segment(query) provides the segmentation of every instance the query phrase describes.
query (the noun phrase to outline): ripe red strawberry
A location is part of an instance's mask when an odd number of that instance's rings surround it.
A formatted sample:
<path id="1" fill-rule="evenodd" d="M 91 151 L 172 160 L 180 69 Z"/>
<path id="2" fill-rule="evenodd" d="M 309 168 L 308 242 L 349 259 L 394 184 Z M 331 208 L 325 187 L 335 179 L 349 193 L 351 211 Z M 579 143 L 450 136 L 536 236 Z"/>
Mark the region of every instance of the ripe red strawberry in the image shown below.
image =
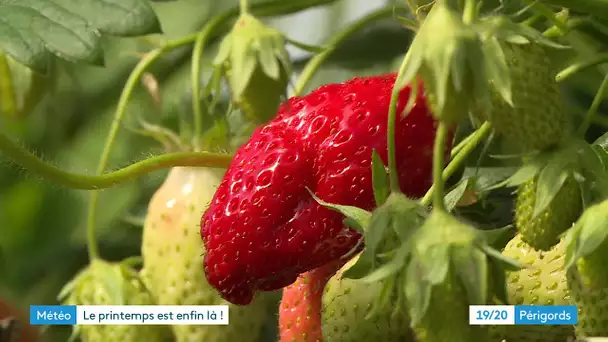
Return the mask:
<path id="1" fill-rule="evenodd" d="M 307 187 L 324 201 L 372 210 L 375 205 L 371 181 L 371 159 L 373 150 L 377 150 L 386 164 L 387 157 L 387 116 L 392 89 L 396 74 L 362 78 L 355 78 L 344 83 L 324 85 L 306 96 L 292 98 L 282 105 L 274 119 L 256 130 L 248 142 L 241 146 L 201 221 L 201 234 L 206 247 L 205 270 L 208 280 L 228 301 L 243 305 L 250 303 L 256 291 L 271 291 L 292 284 L 300 274 L 319 267 L 349 252 L 360 238 L 360 234 L 344 226 L 341 215 L 318 204 L 308 191 Z M 414 197 L 422 196 L 431 185 L 432 153 L 436 124 L 429 112 L 421 91 L 411 112 L 406 116 L 399 116 L 396 125 L 397 162 L 401 188 L 405 194 Z M 399 114 L 404 110 L 411 88 L 407 87 L 401 92 L 398 104 Z"/>
<path id="2" fill-rule="evenodd" d="M 337 261 L 305 273 L 300 275 L 295 283 L 284 288 L 281 302 L 279 308 L 279 342 L 305 342 L 309 341 L 318 342 L 323 341 L 322 326 L 321 318 L 322 314 L 322 299 L 325 287 L 329 280 L 342 265 L 341 261 Z"/>
<path id="3" fill-rule="evenodd" d="M 41 342 L 41 335 L 37 326 L 30 325 L 28 319 L 22 310 L 20 310 L 11 303 L 0 297 L 0 341 L 21 342 Z"/>

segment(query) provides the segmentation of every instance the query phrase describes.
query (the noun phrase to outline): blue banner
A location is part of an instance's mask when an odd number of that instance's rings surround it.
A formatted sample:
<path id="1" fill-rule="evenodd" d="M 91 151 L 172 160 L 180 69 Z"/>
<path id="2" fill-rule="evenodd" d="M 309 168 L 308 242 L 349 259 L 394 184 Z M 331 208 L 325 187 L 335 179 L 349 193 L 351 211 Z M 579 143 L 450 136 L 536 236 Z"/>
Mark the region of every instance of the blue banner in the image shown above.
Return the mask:
<path id="1" fill-rule="evenodd" d="M 55 305 L 53 306 L 30 306 L 30 324 L 35 325 L 72 325 L 76 324 L 77 314 L 76 306 L 69 306 Z"/>
<path id="2" fill-rule="evenodd" d="M 515 319 L 514 321 L 515 325 L 573 325 L 578 323 L 578 311 L 576 306 L 515 306 Z"/>

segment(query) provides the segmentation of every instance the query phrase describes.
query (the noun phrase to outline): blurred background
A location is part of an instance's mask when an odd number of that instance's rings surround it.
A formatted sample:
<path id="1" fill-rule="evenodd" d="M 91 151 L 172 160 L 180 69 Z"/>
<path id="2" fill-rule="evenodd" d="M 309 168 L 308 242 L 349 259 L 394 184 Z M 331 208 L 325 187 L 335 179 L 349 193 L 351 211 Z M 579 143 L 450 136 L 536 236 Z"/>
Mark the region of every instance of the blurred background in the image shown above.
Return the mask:
<path id="1" fill-rule="evenodd" d="M 29 304 L 56 304 L 56 296 L 65 283 L 88 262 L 85 244 L 86 210 L 89 192 L 69 189 L 38 179 L 5 160 L 0 151 L 0 297 L 18 307 L 27 317 Z M 153 48 L 150 42 L 158 36 L 149 39 L 104 37 L 107 62 L 105 68 L 57 62 L 53 78 L 54 86 L 32 113 L 25 117 L 1 117 L 0 127 L 27 148 L 51 163 L 75 172 L 92 174 L 96 169 L 122 87 L 141 54 Z M 110 169 L 115 169 L 162 151 L 156 141 L 128 131 L 137 115 L 143 115 L 153 121 L 170 123 L 181 117 L 189 117 L 191 109 L 190 72 L 190 47 L 167 54 L 149 70 L 159 82 L 162 95 L 161 106 L 154 103 L 143 87 L 139 88 L 129 105 L 124 126 L 120 132 L 110 159 Z M 141 226 L 148 201 L 165 177 L 167 171 L 159 171 L 121 186 L 103 191 L 99 204 L 97 218 L 98 236 L 102 257 L 110 261 L 140 254 Z M 345 43 L 321 69 L 308 89 L 327 83 L 343 81 L 356 75 L 378 74 L 396 70 L 411 38 L 411 32 L 404 28 L 396 19 L 376 23 Z M 392 1 L 344 0 L 331 5 L 267 21 L 292 38 L 312 45 L 322 45 L 333 34 L 349 23 L 375 9 L 388 5 Z M 199 30 L 209 18 L 236 5 L 236 1 L 179 0 L 154 3 L 167 39 L 177 38 Z M 582 109 L 588 105 L 602 76 L 596 70 L 591 76 L 574 80 L 567 92 Z M 53 328 L 44 335 L 47 341 L 65 341 L 70 332 L 69 328 Z M 290 52 L 298 71 L 310 57 L 310 53 L 291 47 Z M 215 43 L 206 56 L 208 63 L 215 53 Z M 274 334 L 270 329 L 266 341 L 275 341 Z M 210 69 L 203 67 L 206 74 Z"/>

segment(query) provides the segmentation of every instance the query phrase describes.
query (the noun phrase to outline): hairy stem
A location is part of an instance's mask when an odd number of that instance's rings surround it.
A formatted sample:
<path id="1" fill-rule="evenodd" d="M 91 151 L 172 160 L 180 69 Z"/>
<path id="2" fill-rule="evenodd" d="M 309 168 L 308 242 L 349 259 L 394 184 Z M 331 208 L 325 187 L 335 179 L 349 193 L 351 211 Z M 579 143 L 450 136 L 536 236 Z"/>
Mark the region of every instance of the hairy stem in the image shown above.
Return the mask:
<path id="1" fill-rule="evenodd" d="M 447 140 L 448 132 L 448 128 L 446 124 L 442 122 L 440 122 L 437 129 L 434 145 L 433 160 L 433 185 L 435 189 L 433 197 L 433 205 L 435 209 L 445 210 L 445 205 L 443 196 L 444 192 L 444 187 L 443 170 L 445 162 L 445 144 Z"/>
<path id="2" fill-rule="evenodd" d="M 562 82 L 576 74 L 589 69 L 590 68 L 606 63 L 608 63 L 608 53 L 599 53 L 591 59 L 581 62 L 575 63 L 565 68 L 556 75 L 555 78 L 557 82 Z"/>
<path id="3" fill-rule="evenodd" d="M 390 188 L 393 193 L 401 193 L 397 169 L 396 154 L 395 129 L 397 116 L 397 108 L 399 97 L 401 90 L 399 86 L 399 81 L 405 73 L 409 63 L 410 49 L 402 61 L 392 90 L 389 106 L 387 129 L 387 145 L 388 163 Z M 409 101 L 413 100 L 413 89 Z"/>
<path id="4" fill-rule="evenodd" d="M 297 81 L 294 92 L 296 96 L 301 95 L 312 79 L 313 76 L 320 67 L 342 43 L 353 35 L 366 27 L 371 23 L 381 19 L 390 17 L 396 9 L 392 6 L 377 10 L 354 22 L 341 31 L 334 35 L 325 46 L 324 51 L 316 55 L 310 59 L 303 69 Z"/>
<path id="5" fill-rule="evenodd" d="M 421 24 L 424 19 L 424 17 L 422 13 L 420 13 L 420 6 L 417 0 L 408 0 L 406 1 L 408 8 L 409 6 L 410 11 L 415 17 L 419 25 L 420 24 Z"/>
<path id="6" fill-rule="evenodd" d="M 108 158 L 121 122 L 125 112 L 127 104 L 132 94 L 137 83 L 146 69 L 157 59 L 164 53 L 177 47 L 192 43 L 199 35 L 195 34 L 170 42 L 159 48 L 153 50 L 144 57 L 135 68 L 128 79 L 121 95 L 115 116 L 102 155 L 98 168 L 98 174 L 103 173 L 107 165 Z M 332 3 L 330 0 L 310 0 L 297 4 L 276 0 L 271 2 L 260 4 L 254 8 L 261 12 L 260 15 L 275 15 L 293 13 L 300 9 Z M 88 209 L 87 226 L 87 242 L 89 251 L 89 255 L 91 259 L 98 257 L 98 249 L 96 244 L 94 230 L 95 230 L 96 208 L 99 196 L 98 190 L 91 193 Z M 234 17 L 239 14 L 239 8 L 232 8 L 214 19 L 214 28 L 219 27 Z"/>
<path id="7" fill-rule="evenodd" d="M 248 1 L 246 0 L 240 0 L 239 4 L 240 12 L 243 14 L 247 14 L 249 9 L 248 6 Z"/>
<path id="8" fill-rule="evenodd" d="M 200 146 L 202 134 L 203 118 L 201 106 L 201 62 L 203 55 L 205 46 L 213 33 L 223 24 L 226 19 L 221 17 L 216 17 L 205 26 L 197 36 L 193 51 L 191 65 L 191 77 L 192 97 L 193 115 L 194 131 L 193 146 L 196 151 L 200 150 Z M 209 94 L 202 94 L 204 99 Z M 206 91 L 210 87 L 205 87 Z"/>
<path id="9" fill-rule="evenodd" d="M 456 154 L 442 173 L 442 181 L 445 182 L 449 177 L 453 175 L 475 149 L 488 135 L 491 131 L 492 128 L 489 122 L 485 122 L 477 131 L 470 136 L 471 137 L 465 145 Z M 427 192 L 420 202 L 423 206 L 427 206 L 430 204 L 434 197 L 437 188 L 434 183 L 433 185 Z"/>
<path id="10" fill-rule="evenodd" d="M 104 146 L 97 170 L 97 174 L 103 174 L 107 165 L 112 148 L 130 99 L 137 85 L 147 68 L 151 65 L 166 52 L 181 46 L 192 43 L 195 37 L 194 34 L 181 39 L 169 42 L 163 46 L 155 49 L 144 56 L 136 66 L 128 78 L 121 94 L 112 124 Z M 99 195 L 98 191 L 93 191 L 90 196 L 87 219 L 87 245 L 90 259 L 97 258 L 99 254 L 94 232 L 96 207 Z"/>
<path id="11" fill-rule="evenodd" d="M 474 21 L 477 16 L 477 3 L 479 3 L 475 0 L 465 0 L 465 4 L 463 14 L 463 22 L 466 24 L 470 24 Z"/>
<path id="12" fill-rule="evenodd" d="M 608 19 L 608 0 L 545 0 L 544 3 L 551 5 L 555 5 L 561 7 L 569 8 L 578 12 L 582 12 L 588 14 L 592 14 L 593 16 L 605 19 Z"/>
<path id="13" fill-rule="evenodd" d="M 606 74 L 597 92 L 589 109 L 586 114 L 583 122 L 578 130 L 578 134 L 585 135 L 590 126 L 593 121 L 594 123 L 594 118 L 597 112 L 599 107 L 603 101 L 607 94 L 608 90 L 608 74 Z"/>
<path id="14" fill-rule="evenodd" d="M 113 187 L 125 183 L 138 177 L 162 169 L 180 166 L 190 166 L 224 168 L 229 166 L 233 157 L 232 155 L 203 152 L 184 152 L 165 154 L 145 159 L 118 170 L 100 175 L 91 175 L 69 172 L 47 163 L 32 153 L 24 149 L 5 135 L 0 133 L 0 149 L 17 164 L 40 177 L 70 188 L 85 190 L 95 190 Z"/>

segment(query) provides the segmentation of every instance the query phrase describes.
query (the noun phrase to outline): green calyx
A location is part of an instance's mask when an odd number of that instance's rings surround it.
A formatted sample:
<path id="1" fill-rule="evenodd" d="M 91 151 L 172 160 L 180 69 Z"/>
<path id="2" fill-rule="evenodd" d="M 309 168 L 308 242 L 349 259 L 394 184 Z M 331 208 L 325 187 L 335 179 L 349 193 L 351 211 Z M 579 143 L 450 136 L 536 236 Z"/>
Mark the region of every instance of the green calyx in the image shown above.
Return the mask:
<path id="1" fill-rule="evenodd" d="M 587 208 L 578 220 L 565 236 L 566 250 L 566 255 L 565 268 L 568 269 L 585 264 L 592 268 L 596 267 L 598 272 L 584 272 L 587 274 L 599 277 L 601 279 L 594 279 L 596 282 L 608 285 L 608 274 L 603 270 L 608 260 L 608 254 L 605 249 L 608 245 L 608 200 L 604 200 Z"/>
<path id="2" fill-rule="evenodd" d="M 505 285 L 504 280 L 504 271 L 518 269 L 522 267 L 519 263 L 504 256 L 497 250 L 490 246 L 491 241 L 479 230 L 444 211 L 434 209 L 424 224 L 415 234 L 412 238 L 412 247 L 411 254 L 406 270 L 406 279 L 404 288 L 408 303 L 413 326 L 420 324 L 427 325 L 432 315 L 427 316 L 427 312 L 435 310 L 430 303 L 442 304 L 444 300 L 432 301 L 436 289 L 441 293 L 445 300 L 461 302 L 463 308 L 468 308 L 468 305 L 482 305 L 488 303 L 494 293 L 503 298 Z M 463 294 L 458 297 L 447 298 L 444 293 L 447 287 Z M 463 317 L 468 317 L 467 312 L 463 312 Z"/>
<path id="3" fill-rule="evenodd" d="M 471 91 L 478 93 L 483 93 L 482 85 L 486 86 L 486 80 L 485 73 L 476 71 L 484 60 L 482 46 L 479 36 L 471 26 L 464 23 L 458 13 L 442 2 L 436 2 L 417 34 L 408 53 L 406 71 L 398 82 L 399 88 L 413 81 L 417 74 L 421 77 L 435 116 L 439 119 L 451 124 L 456 123 L 467 117 L 469 109 L 473 104 L 475 96 L 471 96 Z"/>
<path id="4" fill-rule="evenodd" d="M 154 299 L 139 275 L 128 263 L 129 259 L 119 263 L 108 262 L 100 259 L 93 259 L 90 264 L 75 277 L 72 281 L 65 285 L 57 298 L 65 305 L 155 305 Z M 91 340 L 112 340 L 131 341 L 148 340 L 153 342 L 166 340 L 171 334 L 167 327 L 151 326 L 118 326 L 106 325 L 104 326 L 74 326 L 72 339 L 80 335 L 84 341 Z"/>
<path id="5" fill-rule="evenodd" d="M 581 213 L 582 209 L 581 191 L 578 182 L 566 172 L 561 177 L 557 178 L 558 183 L 552 183 L 556 186 L 548 187 L 546 178 L 542 178 L 542 186 L 539 186 L 539 178 L 530 180 L 518 187 L 515 210 L 515 221 L 516 227 L 521 234 L 524 241 L 539 250 L 548 251 L 559 242 L 560 235 L 568 229 Z M 545 205 L 536 199 L 544 200 L 550 197 L 552 199 Z M 537 203 L 544 208 L 540 212 L 536 212 Z M 558 189 L 555 194 L 548 192 Z M 546 172 L 540 175 L 546 176 Z"/>
<path id="6" fill-rule="evenodd" d="M 226 69 L 227 77 L 235 103 L 240 106 L 247 116 L 259 123 L 264 123 L 274 116 L 281 99 L 286 93 L 288 78 L 291 73 L 291 62 L 285 47 L 285 40 L 283 36 L 278 30 L 264 25 L 261 21 L 249 14 L 245 13 L 238 18 L 232 30 L 221 43 L 218 54 L 214 60 L 215 65 Z"/>
<path id="7" fill-rule="evenodd" d="M 589 207 L 565 236 L 566 252 L 565 266 L 567 273 L 568 285 L 572 293 L 572 297 L 579 310 L 579 319 L 575 329 L 577 338 L 604 336 L 608 333 L 608 319 L 605 314 L 608 307 L 608 275 L 605 268 L 608 261 L 608 229 L 607 225 L 608 219 L 608 199 Z"/>
<path id="8" fill-rule="evenodd" d="M 419 76 L 423 81 L 426 93 L 436 118 L 448 124 L 453 124 L 467 118 L 470 113 L 490 111 L 496 96 L 510 106 L 514 106 L 513 100 L 512 83 L 507 57 L 504 50 L 505 43 L 516 44 L 528 44 L 537 43 L 554 47 L 564 47 L 543 37 L 541 33 L 527 26 L 514 23 L 504 18 L 491 16 L 464 21 L 460 13 L 448 5 L 446 1 L 437 1 L 420 28 L 406 57 L 406 70 L 397 81 L 397 87 L 402 88 Z"/>

